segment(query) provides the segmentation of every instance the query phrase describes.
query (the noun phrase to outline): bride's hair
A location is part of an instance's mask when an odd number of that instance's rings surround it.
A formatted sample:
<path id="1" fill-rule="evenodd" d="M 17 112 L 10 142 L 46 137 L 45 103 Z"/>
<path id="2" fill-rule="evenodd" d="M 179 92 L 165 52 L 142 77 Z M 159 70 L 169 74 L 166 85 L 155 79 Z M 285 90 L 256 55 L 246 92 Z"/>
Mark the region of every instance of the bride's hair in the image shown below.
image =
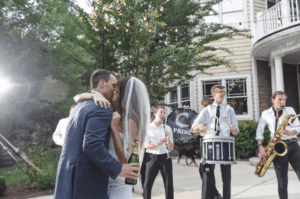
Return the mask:
<path id="1" fill-rule="evenodd" d="M 121 116 L 121 120 L 122 120 L 125 114 L 125 112 L 124 99 L 125 94 L 126 86 L 130 78 L 131 77 L 127 77 L 120 79 L 117 84 L 117 86 L 119 93 L 119 98 L 117 102 L 117 104 L 115 104 L 115 109 Z"/>

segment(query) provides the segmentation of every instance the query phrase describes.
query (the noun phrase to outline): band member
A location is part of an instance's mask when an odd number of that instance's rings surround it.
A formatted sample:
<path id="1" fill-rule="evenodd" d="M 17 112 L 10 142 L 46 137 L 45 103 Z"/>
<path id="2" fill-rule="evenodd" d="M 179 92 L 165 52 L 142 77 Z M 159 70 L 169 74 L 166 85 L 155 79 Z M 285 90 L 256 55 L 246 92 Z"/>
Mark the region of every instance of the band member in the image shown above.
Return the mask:
<path id="1" fill-rule="evenodd" d="M 195 136 L 202 134 L 205 138 L 212 136 L 205 131 L 217 131 L 215 136 L 227 136 L 229 137 L 231 133 L 235 135 L 239 132 L 238 125 L 234 109 L 228 105 L 222 103 L 226 94 L 224 90 L 224 86 L 220 85 L 214 85 L 211 89 L 211 94 L 214 99 L 214 103 L 208 106 L 202 110 L 195 120 L 192 126 L 192 130 Z M 200 175 L 202 175 L 202 199 L 211 199 L 212 187 L 215 187 L 215 181 L 214 172 L 215 164 L 202 164 L 201 162 L 199 169 Z M 223 199 L 230 199 L 231 189 L 231 164 L 220 164 L 223 184 Z M 221 195 L 212 197 L 212 199 L 222 198 Z M 225 117 L 230 124 L 229 127 L 223 117 Z"/>
<path id="2" fill-rule="evenodd" d="M 173 135 L 171 127 L 170 127 L 162 122 L 165 117 L 165 109 L 162 107 L 155 107 L 152 118 L 153 122 L 150 125 L 149 133 L 146 137 L 145 145 L 146 151 L 148 154 L 148 159 L 146 165 L 145 180 L 143 190 L 143 199 L 151 199 L 151 193 L 152 187 L 159 170 L 160 170 L 163 178 L 164 184 L 165 189 L 166 199 L 174 199 L 173 183 L 172 164 L 172 159 L 167 158 L 167 148 L 166 144 L 168 144 L 168 149 L 172 150 L 174 146 L 173 143 Z"/>
<path id="3" fill-rule="evenodd" d="M 215 199 L 222 198 L 222 197 L 218 191 L 215 185 L 215 178 L 213 173 L 213 180 L 212 178 L 213 183 L 211 185 L 210 197 L 208 198 Z M 209 98 L 205 98 L 203 100 L 202 98 L 201 104 L 203 110 L 206 106 L 213 104 L 213 101 Z M 203 180 L 203 176 L 202 174 L 204 173 L 200 172 L 200 176 L 202 181 Z"/>
<path id="4" fill-rule="evenodd" d="M 300 127 L 292 127 L 295 126 L 299 126 L 299 120 L 297 119 L 293 122 L 293 126 L 288 126 L 279 133 L 282 135 L 281 140 L 285 142 L 288 146 L 288 153 L 284 156 L 276 156 L 273 161 L 277 178 L 278 184 L 278 192 L 280 199 L 287 199 L 288 197 L 287 189 L 288 183 L 288 163 L 290 162 L 300 181 L 300 164 L 299 160 L 300 154 L 300 149 L 299 145 L 297 141 L 297 135 L 300 131 Z M 285 107 L 285 112 L 282 108 L 286 103 L 287 95 L 281 91 L 277 91 L 272 95 L 271 100 L 273 106 L 267 110 L 263 111 L 258 125 L 256 133 L 256 138 L 258 145 L 260 158 L 266 156 L 265 149 L 262 144 L 264 129 L 267 124 L 271 134 L 271 138 L 273 138 L 276 131 L 286 116 L 286 112 L 289 114 L 295 114 L 296 116 L 295 110 L 291 107 Z"/>
<path id="5" fill-rule="evenodd" d="M 55 131 L 52 136 L 54 142 L 58 145 L 63 146 L 65 135 L 66 137 L 68 122 L 68 117 L 66 118 L 64 118 L 60 120 L 57 126 Z M 72 105 L 70 110 L 69 112 L 71 115 L 71 113 L 75 107 L 77 105 Z"/>

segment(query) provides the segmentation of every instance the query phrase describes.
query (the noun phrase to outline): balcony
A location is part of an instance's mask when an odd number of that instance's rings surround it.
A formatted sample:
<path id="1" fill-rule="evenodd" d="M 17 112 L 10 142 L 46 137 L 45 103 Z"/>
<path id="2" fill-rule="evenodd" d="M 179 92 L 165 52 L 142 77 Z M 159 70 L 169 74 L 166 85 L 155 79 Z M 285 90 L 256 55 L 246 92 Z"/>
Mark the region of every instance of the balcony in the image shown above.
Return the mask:
<path id="1" fill-rule="evenodd" d="M 263 12 L 258 12 L 257 14 L 257 18 L 256 29 L 254 33 L 254 43 L 271 35 L 278 32 L 291 28 L 300 24 L 300 0 L 280 0 L 282 1 L 278 3 L 274 5 L 274 6 Z"/>

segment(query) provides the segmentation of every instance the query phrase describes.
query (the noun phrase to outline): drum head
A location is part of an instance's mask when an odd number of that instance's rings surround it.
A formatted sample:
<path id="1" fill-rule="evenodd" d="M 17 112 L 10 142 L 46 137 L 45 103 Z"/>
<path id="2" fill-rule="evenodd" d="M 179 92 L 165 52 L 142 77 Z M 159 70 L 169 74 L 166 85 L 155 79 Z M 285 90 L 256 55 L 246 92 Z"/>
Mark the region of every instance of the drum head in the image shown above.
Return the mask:
<path id="1" fill-rule="evenodd" d="M 179 108 L 177 109 L 176 109 L 168 115 L 167 119 L 167 123 L 172 129 L 173 133 L 173 137 L 176 141 L 187 142 L 195 138 L 194 134 L 191 131 L 191 127 L 198 114 L 194 110 L 190 109 Z"/>

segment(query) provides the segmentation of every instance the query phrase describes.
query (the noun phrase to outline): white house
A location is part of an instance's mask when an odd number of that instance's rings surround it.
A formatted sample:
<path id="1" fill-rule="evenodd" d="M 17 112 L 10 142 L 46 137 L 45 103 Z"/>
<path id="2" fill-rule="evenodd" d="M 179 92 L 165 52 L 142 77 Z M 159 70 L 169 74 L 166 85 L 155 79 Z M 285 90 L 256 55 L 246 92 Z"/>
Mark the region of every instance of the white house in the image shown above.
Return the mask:
<path id="1" fill-rule="evenodd" d="M 270 100 L 272 92 L 279 90 L 285 91 L 288 95 L 287 106 L 292 106 L 298 114 L 300 111 L 300 65 L 300 0 L 223 0 L 220 4 L 213 7 L 217 12 L 205 18 L 207 22 L 216 22 L 233 26 L 237 28 L 248 29 L 253 38 L 249 39 L 242 37 L 237 37 L 232 40 L 221 40 L 210 45 L 226 47 L 233 52 L 233 56 L 223 52 L 218 52 L 218 56 L 222 56 L 231 61 L 235 65 L 235 70 L 231 71 L 223 66 L 214 67 L 207 70 L 211 76 L 195 71 L 196 77 L 187 84 L 179 87 L 165 96 L 165 102 L 171 104 L 175 104 L 179 107 L 187 105 L 198 112 L 202 111 L 200 103 L 203 98 L 210 96 L 210 89 L 213 84 L 221 84 L 225 86 L 226 92 L 226 103 L 230 104 L 235 110 L 237 115 L 238 120 L 259 120 L 262 111 L 271 106 Z M 171 112 L 171 108 L 167 108 L 167 114 Z"/>

